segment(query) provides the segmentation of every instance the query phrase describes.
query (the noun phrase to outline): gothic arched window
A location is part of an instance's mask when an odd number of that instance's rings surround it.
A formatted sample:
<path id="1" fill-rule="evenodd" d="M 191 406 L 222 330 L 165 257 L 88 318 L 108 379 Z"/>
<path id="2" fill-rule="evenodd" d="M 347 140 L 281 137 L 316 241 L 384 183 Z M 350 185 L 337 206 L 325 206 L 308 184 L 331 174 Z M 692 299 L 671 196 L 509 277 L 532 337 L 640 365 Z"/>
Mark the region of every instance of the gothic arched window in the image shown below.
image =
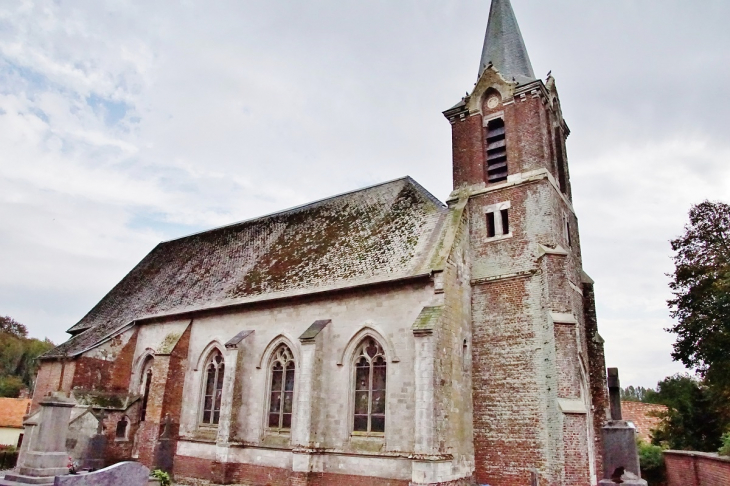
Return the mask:
<path id="1" fill-rule="evenodd" d="M 271 380 L 268 415 L 268 428 L 273 429 L 286 430 L 291 429 L 293 406 L 293 399 L 295 372 L 295 365 L 292 352 L 286 345 L 282 344 L 277 349 L 273 355 L 270 366 L 271 374 Z"/>
<path id="2" fill-rule="evenodd" d="M 385 354 L 382 347 L 374 338 L 366 337 L 357 349 L 355 356 L 354 422 L 353 431 L 358 432 L 368 432 L 383 433 L 385 429 L 386 372 L 386 363 Z"/>
<path id="3" fill-rule="evenodd" d="M 142 401 L 140 415 L 140 421 L 145 421 L 148 401 L 149 400 L 150 388 L 152 380 L 152 367 L 154 360 L 152 356 L 148 356 L 145 361 L 140 374 L 140 384 L 139 393 L 142 397 Z"/>
<path id="4" fill-rule="evenodd" d="M 219 350 L 215 350 L 210 356 L 206 363 L 204 379 L 203 402 L 201 421 L 202 424 L 215 425 L 219 424 L 224 374 L 225 369 L 223 357 Z"/>
<path id="5" fill-rule="evenodd" d="M 117 440 L 126 440 L 127 438 L 128 429 L 129 421 L 125 415 L 118 422 L 116 427 L 115 438 Z"/>

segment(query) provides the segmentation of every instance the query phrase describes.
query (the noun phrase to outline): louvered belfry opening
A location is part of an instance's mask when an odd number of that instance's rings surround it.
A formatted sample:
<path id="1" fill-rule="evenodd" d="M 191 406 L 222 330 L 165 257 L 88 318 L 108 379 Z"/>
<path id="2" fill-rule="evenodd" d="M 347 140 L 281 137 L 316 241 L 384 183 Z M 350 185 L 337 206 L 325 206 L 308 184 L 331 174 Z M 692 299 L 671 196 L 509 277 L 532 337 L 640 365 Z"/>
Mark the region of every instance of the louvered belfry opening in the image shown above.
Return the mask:
<path id="1" fill-rule="evenodd" d="M 501 118 L 497 118 L 488 122 L 486 130 L 487 174 L 487 182 L 496 182 L 506 180 L 508 175 L 507 164 L 507 157 L 504 122 Z"/>

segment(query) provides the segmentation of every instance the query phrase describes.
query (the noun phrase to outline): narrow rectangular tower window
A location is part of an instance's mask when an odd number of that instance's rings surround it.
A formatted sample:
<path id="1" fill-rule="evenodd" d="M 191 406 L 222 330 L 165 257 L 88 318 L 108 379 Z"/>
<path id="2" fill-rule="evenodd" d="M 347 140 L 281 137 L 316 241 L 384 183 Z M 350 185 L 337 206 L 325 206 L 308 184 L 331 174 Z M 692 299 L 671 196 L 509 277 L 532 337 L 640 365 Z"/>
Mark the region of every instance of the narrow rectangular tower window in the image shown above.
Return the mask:
<path id="1" fill-rule="evenodd" d="M 503 209 L 499 212 L 501 213 L 502 229 L 502 234 L 507 235 L 509 232 L 509 222 L 508 209 Z"/>
<path id="2" fill-rule="evenodd" d="M 495 214 L 494 212 L 490 212 L 486 214 L 487 220 L 487 236 L 491 238 L 495 236 L 496 235 L 495 220 Z"/>
<path id="3" fill-rule="evenodd" d="M 487 167 L 486 170 L 488 183 L 506 180 L 508 175 L 507 164 L 507 156 L 505 132 L 505 125 L 501 117 L 487 122 L 486 139 Z"/>
<path id="4" fill-rule="evenodd" d="M 556 154 L 556 162 L 558 174 L 558 181 L 560 189 L 563 193 L 567 193 L 567 183 L 565 169 L 565 160 L 563 148 L 563 139 L 562 132 L 559 127 L 555 127 L 554 134 L 554 139 Z"/>
<path id="5" fill-rule="evenodd" d="M 567 220 L 566 223 L 566 229 L 568 246 L 571 247 L 572 247 L 572 241 L 570 229 L 570 224 Z"/>

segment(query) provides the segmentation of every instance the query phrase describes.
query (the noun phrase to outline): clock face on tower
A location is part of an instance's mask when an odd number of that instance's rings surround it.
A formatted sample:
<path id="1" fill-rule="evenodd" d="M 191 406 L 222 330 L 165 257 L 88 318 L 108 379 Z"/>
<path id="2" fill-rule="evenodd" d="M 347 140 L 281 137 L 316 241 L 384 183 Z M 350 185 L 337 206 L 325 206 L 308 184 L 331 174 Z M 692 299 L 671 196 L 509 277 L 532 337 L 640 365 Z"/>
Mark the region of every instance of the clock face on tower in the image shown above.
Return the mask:
<path id="1" fill-rule="evenodd" d="M 496 96 L 492 96 L 488 98 L 487 102 L 487 106 L 489 109 L 493 109 L 497 107 L 498 106 L 500 101 L 498 97 Z"/>

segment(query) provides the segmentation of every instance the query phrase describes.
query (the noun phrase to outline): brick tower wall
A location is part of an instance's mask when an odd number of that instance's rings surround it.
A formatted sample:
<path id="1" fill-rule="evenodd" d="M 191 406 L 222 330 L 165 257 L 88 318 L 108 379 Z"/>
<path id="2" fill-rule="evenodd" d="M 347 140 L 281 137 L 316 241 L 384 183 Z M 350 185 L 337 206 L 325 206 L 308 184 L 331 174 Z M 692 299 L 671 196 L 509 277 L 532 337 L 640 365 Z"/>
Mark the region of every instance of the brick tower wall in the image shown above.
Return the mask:
<path id="1" fill-rule="evenodd" d="M 528 484 L 536 474 L 539 484 L 591 484 L 600 461 L 600 432 L 605 386 L 600 383 L 603 347 L 598 335 L 594 309 L 583 310 L 593 300 L 592 287 L 584 285 L 577 220 L 572 207 L 565 143 L 568 130 L 562 118 L 553 79 L 546 86 L 540 81 L 518 88 L 505 82 L 497 72 L 487 69 L 472 93 L 460 106 L 444 113 L 452 124 L 455 197 L 469 197 L 473 338 L 473 379 L 475 476 L 478 483 L 499 486 Z M 504 120 L 509 179 L 490 183 L 486 176 L 486 122 L 498 116 Z M 487 230 L 487 211 L 499 216 L 499 209 L 508 207 L 510 235 L 489 237 Z M 485 100 L 496 95 L 502 101 L 489 109 Z M 596 421 L 590 408 L 597 406 L 598 416 Z"/>

